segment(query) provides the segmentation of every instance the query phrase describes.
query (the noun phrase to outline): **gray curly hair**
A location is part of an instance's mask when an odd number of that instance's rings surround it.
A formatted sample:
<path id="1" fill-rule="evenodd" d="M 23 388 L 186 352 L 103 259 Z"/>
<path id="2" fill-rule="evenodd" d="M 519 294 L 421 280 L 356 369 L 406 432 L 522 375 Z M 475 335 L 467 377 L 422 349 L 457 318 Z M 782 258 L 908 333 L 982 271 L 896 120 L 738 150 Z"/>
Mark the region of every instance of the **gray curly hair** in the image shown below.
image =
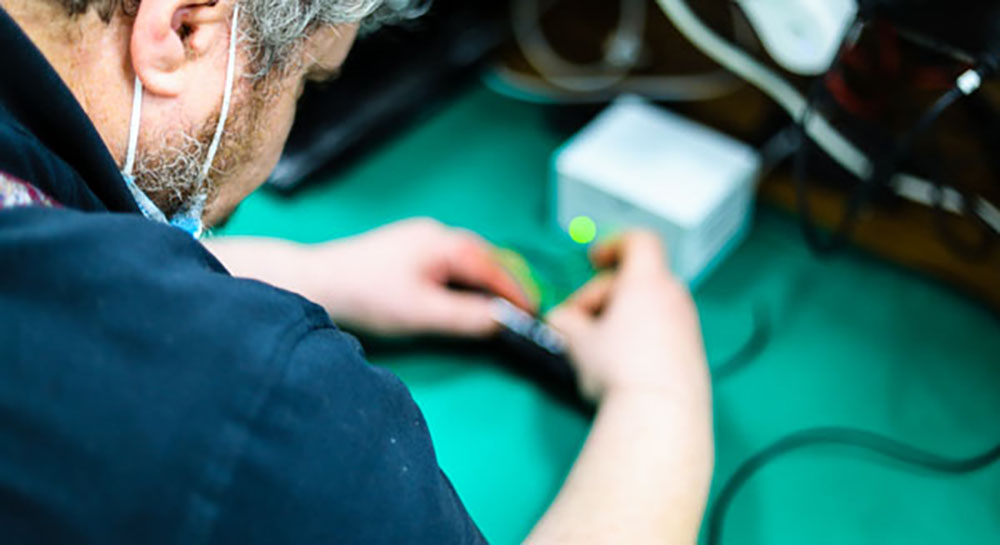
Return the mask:
<path id="1" fill-rule="evenodd" d="M 414 18 L 426 12 L 430 2 L 426 0 L 237 0 L 240 4 L 248 24 L 244 27 L 252 47 L 256 76 L 261 77 L 287 66 L 295 51 L 316 28 L 323 26 L 350 23 L 360 23 L 363 32 L 369 32 L 385 23 Z M 54 0 L 62 5 L 68 14 L 74 17 L 93 9 L 107 22 L 117 13 L 134 14 L 141 0 Z"/>
<path id="2" fill-rule="evenodd" d="M 361 23 L 362 32 L 370 32 L 385 23 L 414 18 L 425 12 L 430 2 L 418 0 L 240 0 L 250 22 L 248 30 L 251 43 L 254 49 L 255 65 L 259 75 L 265 75 L 274 69 L 286 66 L 293 52 L 314 29 L 320 26 L 350 23 Z"/>

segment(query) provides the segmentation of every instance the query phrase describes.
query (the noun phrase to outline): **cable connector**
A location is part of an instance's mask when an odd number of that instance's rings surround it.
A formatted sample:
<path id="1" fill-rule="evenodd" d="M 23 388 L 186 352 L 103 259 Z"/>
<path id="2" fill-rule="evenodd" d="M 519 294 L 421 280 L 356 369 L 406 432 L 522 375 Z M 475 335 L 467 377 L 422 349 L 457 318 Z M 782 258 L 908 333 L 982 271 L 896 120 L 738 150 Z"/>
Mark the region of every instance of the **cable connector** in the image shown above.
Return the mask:
<path id="1" fill-rule="evenodd" d="M 984 80 L 989 78 L 997 73 L 1000 64 L 1000 60 L 992 56 L 987 56 L 980 61 L 978 65 L 961 74 L 956 81 L 956 87 L 961 91 L 963 95 L 968 96 L 974 93 L 981 87 Z"/>
<path id="2" fill-rule="evenodd" d="M 983 81 L 979 71 L 973 68 L 966 71 L 957 78 L 956 86 L 964 95 L 969 96 L 978 90 L 981 86 Z"/>

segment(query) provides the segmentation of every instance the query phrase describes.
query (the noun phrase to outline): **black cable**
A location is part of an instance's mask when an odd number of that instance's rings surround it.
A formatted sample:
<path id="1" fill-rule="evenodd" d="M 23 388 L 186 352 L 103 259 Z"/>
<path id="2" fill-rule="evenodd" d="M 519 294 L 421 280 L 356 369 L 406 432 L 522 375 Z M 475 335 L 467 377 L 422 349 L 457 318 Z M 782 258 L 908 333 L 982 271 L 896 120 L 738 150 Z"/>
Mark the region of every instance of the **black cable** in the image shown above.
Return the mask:
<path id="1" fill-rule="evenodd" d="M 966 94 L 956 85 L 943 94 L 918 120 L 911 130 L 908 132 L 900 142 L 895 154 L 897 162 L 909 155 L 913 147 L 920 137 L 931 128 L 936 121 L 942 116 L 944 112 L 956 103 L 956 102 Z"/>
<path id="2" fill-rule="evenodd" d="M 737 493 L 755 474 L 770 463 L 787 454 L 813 446 L 826 445 L 848 446 L 874 452 L 892 460 L 938 473 L 963 474 L 979 470 L 1000 460 L 1000 443 L 979 455 L 966 458 L 950 458 L 911 446 L 883 435 L 859 429 L 840 427 L 819 427 L 803 430 L 786 436 L 744 461 L 723 487 L 710 510 L 707 519 L 707 545 L 719 545 L 722 539 L 725 517 Z"/>
<path id="3" fill-rule="evenodd" d="M 769 314 L 766 307 L 762 304 L 754 306 L 754 328 L 750 337 L 733 355 L 719 363 L 711 366 L 712 381 L 718 383 L 739 371 L 758 357 L 765 349 L 770 339 L 771 333 L 771 324 Z"/>
<path id="4" fill-rule="evenodd" d="M 866 7 L 861 8 L 855 23 L 859 30 L 846 33 L 839 47 L 838 52 L 825 75 L 814 81 L 807 96 L 806 108 L 797 124 L 800 145 L 793 158 L 793 175 L 800 228 L 810 248 L 818 254 L 828 254 L 843 247 L 850 239 L 864 202 L 868 200 L 869 195 L 865 186 L 861 183 L 853 189 L 849 195 L 841 218 L 829 236 L 822 235 L 813 220 L 809 185 L 806 174 L 806 164 L 810 139 L 807 129 L 809 123 L 816 110 L 816 105 L 823 91 L 823 83 L 830 74 L 840 69 L 845 48 L 850 44 L 854 44 L 860 36 L 860 30 L 872 20 L 872 15 Z"/>
<path id="5" fill-rule="evenodd" d="M 967 94 L 958 83 L 938 98 L 894 147 L 887 160 L 876 162 L 871 174 L 850 193 L 842 217 L 829 236 L 822 236 L 813 221 L 806 172 L 806 163 L 809 139 L 806 128 L 815 112 L 817 100 L 822 90 L 823 77 L 814 82 L 809 95 L 806 109 L 798 124 L 801 145 L 794 158 L 793 173 L 796 189 L 796 197 L 801 229 L 811 248 L 818 253 L 827 254 L 843 247 L 850 239 L 862 209 L 876 190 L 888 186 L 892 178 L 898 171 L 901 164 L 910 156 L 915 146 L 945 112 Z M 996 72 L 996 63 L 991 59 L 979 64 L 974 70 L 982 80 Z M 968 253 L 972 254 L 991 244 L 984 234 L 983 242 Z M 831 67 L 830 72 L 838 69 L 840 61 L 840 54 Z M 952 234 L 939 225 L 939 231 L 945 236 Z M 949 237 L 945 240 L 951 243 L 955 237 Z"/>
<path id="6" fill-rule="evenodd" d="M 937 231 L 942 240 L 949 249 L 958 256 L 970 261 L 982 261 L 988 258 L 996 242 L 997 237 L 990 227 L 973 208 L 974 199 L 960 193 L 962 201 L 961 215 L 972 220 L 979 228 L 980 234 L 978 241 L 966 242 L 949 228 L 947 220 L 948 212 L 944 204 L 945 185 L 935 179 L 934 184 L 933 220 Z M 897 170 L 902 161 L 911 154 L 920 137 L 928 131 L 943 113 L 966 94 L 956 85 L 937 100 L 933 106 L 921 116 L 914 128 L 901 141 L 887 166 L 882 171 L 883 178 L 875 183 L 888 183 L 889 179 Z M 992 65 L 982 65 L 975 69 L 982 79 L 993 73 Z"/>
<path id="7" fill-rule="evenodd" d="M 861 182 L 850 194 L 840 221 L 827 238 L 820 234 L 813 221 L 809 197 L 805 163 L 808 149 L 806 145 L 808 137 L 805 129 L 815 110 L 815 103 L 822 87 L 821 80 L 817 80 L 811 93 L 806 111 L 800 123 L 800 133 L 802 140 L 802 146 L 796 154 L 794 166 L 794 174 L 801 227 L 806 238 L 812 248 L 819 253 L 829 253 L 843 247 L 849 240 L 864 205 L 875 190 L 887 186 L 901 163 L 909 156 L 918 140 L 929 130 L 945 111 L 957 102 L 964 94 L 957 86 L 951 89 L 939 98 L 920 118 L 895 147 L 888 160 L 884 162 L 876 162 L 872 174 Z"/>
<path id="8" fill-rule="evenodd" d="M 806 169 L 810 139 L 806 129 L 816 109 L 816 105 L 823 88 L 823 79 L 817 79 L 813 84 L 807 99 L 806 110 L 797 125 L 800 145 L 793 158 L 793 175 L 800 228 L 809 245 L 816 253 L 827 254 L 840 249 L 849 241 L 864 203 L 869 198 L 870 186 L 866 186 L 863 179 L 851 192 L 840 220 L 828 236 L 822 235 L 813 219 L 809 184 Z M 834 70 L 839 63 L 839 58 L 830 70 Z"/>

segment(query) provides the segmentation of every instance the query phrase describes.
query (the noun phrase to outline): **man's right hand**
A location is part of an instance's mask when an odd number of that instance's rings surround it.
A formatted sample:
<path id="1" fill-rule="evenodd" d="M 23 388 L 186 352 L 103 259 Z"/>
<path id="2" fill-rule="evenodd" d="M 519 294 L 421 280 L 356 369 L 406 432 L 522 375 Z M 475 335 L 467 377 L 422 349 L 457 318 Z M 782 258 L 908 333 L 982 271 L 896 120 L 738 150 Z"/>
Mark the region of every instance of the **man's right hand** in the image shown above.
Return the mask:
<path id="1" fill-rule="evenodd" d="M 610 393 L 623 391 L 685 395 L 701 392 L 708 396 L 708 375 L 697 313 L 687 289 L 669 272 L 659 239 L 651 233 L 638 231 L 627 234 L 614 242 L 597 247 L 591 256 L 596 266 L 609 270 L 598 276 L 548 316 L 548 321 L 565 336 L 580 379 L 580 386 L 586 396 L 597 402 Z"/>
<path id="2" fill-rule="evenodd" d="M 530 545 L 629 543 L 634 544 L 695 544 L 707 500 L 714 458 L 710 383 L 696 310 L 688 291 L 669 273 L 659 240 L 652 234 L 638 232 L 629 234 L 614 243 L 597 248 L 592 257 L 598 266 L 612 269 L 602 274 L 548 316 L 552 325 L 564 333 L 585 394 L 598 402 L 598 413 L 582 451 L 554 503 L 526 540 Z"/>

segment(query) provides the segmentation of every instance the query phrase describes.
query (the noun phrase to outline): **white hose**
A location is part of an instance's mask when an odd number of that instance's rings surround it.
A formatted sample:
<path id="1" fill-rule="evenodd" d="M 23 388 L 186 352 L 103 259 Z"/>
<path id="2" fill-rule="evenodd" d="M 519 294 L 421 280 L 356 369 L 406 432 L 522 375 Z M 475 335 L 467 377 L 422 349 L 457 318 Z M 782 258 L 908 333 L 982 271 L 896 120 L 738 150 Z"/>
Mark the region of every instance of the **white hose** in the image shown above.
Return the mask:
<path id="1" fill-rule="evenodd" d="M 770 97 L 794 119 L 799 122 L 806 118 L 805 132 L 817 145 L 846 170 L 861 179 L 867 179 L 871 176 L 873 165 L 868 156 L 833 127 L 819 112 L 811 111 L 807 100 L 798 90 L 763 64 L 717 34 L 701 21 L 692 11 L 685 0 L 655 0 L 662 10 L 680 32 L 706 55 L 759 89 Z M 914 201 L 929 205 L 933 205 L 929 196 L 933 191 L 934 183 L 909 174 L 899 173 L 892 178 L 892 185 L 900 195 Z M 1000 234 L 1000 214 L 995 206 L 980 197 L 975 207 L 977 214 Z M 961 206 L 946 203 L 945 210 L 961 213 Z"/>

